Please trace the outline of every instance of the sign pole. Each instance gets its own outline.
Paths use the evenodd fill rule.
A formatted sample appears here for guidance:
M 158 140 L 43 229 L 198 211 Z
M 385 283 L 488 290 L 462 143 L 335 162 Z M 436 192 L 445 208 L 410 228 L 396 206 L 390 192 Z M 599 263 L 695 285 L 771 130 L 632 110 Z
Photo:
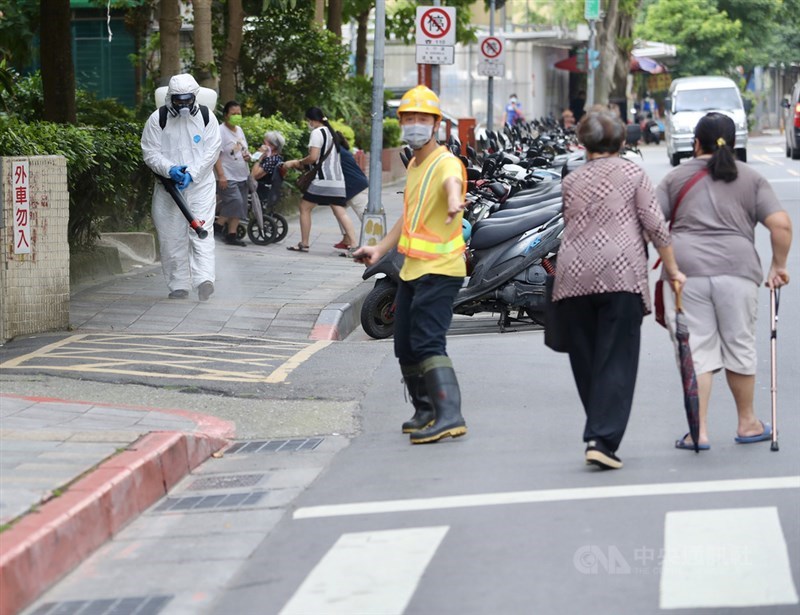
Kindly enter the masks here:
M 595 38 L 596 34 L 595 27 L 595 20 L 589 20 L 590 34 L 586 60 L 587 66 L 587 92 L 586 105 L 587 109 L 594 105 L 595 91 L 595 69 L 592 59 L 595 46 Z
M 488 80 L 487 111 L 487 131 L 493 131 L 493 93 L 493 77 L 489 75 Z M 494 36 L 494 24 L 495 0 L 490 0 L 489 14 L 490 16 L 490 36 Z
M 385 0 L 375 0 L 375 11 L 373 65 L 373 83 L 371 117 L 372 116 L 369 172 L 368 205 L 362 220 L 361 235 L 359 245 L 374 245 L 384 237 L 386 232 L 386 219 L 381 200 L 382 182 L 383 117 L 384 57 L 385 22 Z
M 440 92 L 440 67 L 437 63 L 437 65 L 430 65 L 430 83 L 429 87 L 438 95 Z M 433 5 L 437 7 L 441 6 L 441 0 L 434 0 Z

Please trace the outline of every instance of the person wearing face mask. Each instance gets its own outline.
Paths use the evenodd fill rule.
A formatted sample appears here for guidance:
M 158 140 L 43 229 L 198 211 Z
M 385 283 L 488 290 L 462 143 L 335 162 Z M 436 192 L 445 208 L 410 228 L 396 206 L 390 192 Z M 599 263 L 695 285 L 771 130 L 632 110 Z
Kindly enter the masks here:
M 224 240 L 227 245 L 245 246 L 245 243 L 237 238 L 237 231 L 240 219 L 247 219 L 248 189 L 247 181 L 250 174 L 248 163 L 250 159 L 247 141 L 241 128 L 242 116 L 240 103 L 233 101 L 228 101 L 223 108 L 224 123 L 220 127 L 221 146 L 215 168 L 218 185 L 218 193 L 221 201 L 218 224 L 227 227 L 227 233 Z
M 520 122 L 525 121 L 521 111 L 521 105 L 516 94 L 512 94 L 509 99 L 508 103 L 505 107 L 503 119 L 504 125 L 511 127 Z
M 467 270 L 464 259 L 465 244 L 462 234 L 462 222 L 467 182 L 465 166 L 447 148 L 438 144 L 435 138 L 442 116 L 437 95 L 425 86 L 418 86 L 405 93 L 398 109 L 403 139 L 415 153 L 408 165 L 403 214 L 383 240 L 374 246 L 364 246 L 355 251 L 353 258 L 368 265 L 375 263 L 394 246 L 405 256 L 396 297 L 394 347 L 414 408 L 414 416 L 402 425 L 402 433 L 409 433 L 412 444 L 435 442 L 447 436 L 455 438 L 466 434 L 467 430 L 461 411 L 460 389 L 451 360 L 446 353 L 446 334 L 452 320 L 454 299 L 462 285 Z
M 190 289 L 196 288 L 201 301 L 206 301 L 214 291 L 215 271 L 213 228 L 215 201 L 213 166 L 218 155 L 220 144 L 219 124 L 214 114 L 196 102 L 200 87 L 191 75 L 182 74 L 171 77 L 167 90 L 165 106 L 153 112 L 146 123 L 141 140 L 144 163 L 158 175 L 171 178 L 182 192 L 190 210 L 196 219 L 204 221 L 203 228 L 210 233 L 205 239 L 200 239 L 190 226 L 180 210 L 159 181 L 155 182 L 152 205 L 153 221 L 158 235 L 163 272 L 167 281 L 170 299 L 186 299 Z

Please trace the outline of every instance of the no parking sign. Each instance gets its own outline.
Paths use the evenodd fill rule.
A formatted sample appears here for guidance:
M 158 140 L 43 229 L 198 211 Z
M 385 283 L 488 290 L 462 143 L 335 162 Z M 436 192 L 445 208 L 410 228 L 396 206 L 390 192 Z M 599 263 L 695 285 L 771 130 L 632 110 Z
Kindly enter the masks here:
M 416 58 L 418 64 L 454 64 L 454 47 L 456 39 L 456 9 L 452 7 L 430 6 L 418 6 L 416 13 Z
M 505 70 L 504 62 L 505 48 L 505 44 L 504 40 L 501 36 L 493 35 L 479 38 L 479 51 L 478 74 L 483 76 L 498 77 L 504 76 Z

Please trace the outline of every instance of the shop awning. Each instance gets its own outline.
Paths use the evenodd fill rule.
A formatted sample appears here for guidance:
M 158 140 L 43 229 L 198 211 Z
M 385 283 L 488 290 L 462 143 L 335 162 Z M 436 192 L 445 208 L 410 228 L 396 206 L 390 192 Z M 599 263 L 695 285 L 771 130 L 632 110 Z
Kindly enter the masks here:
M 668 72 L 664 65 L 648 57 L 636 57 L 632 55 L 630 59 L 630 71 L 635 72 L 639 71 L 654 74 L 658 74 Z M 554 63 L 555 68 L 577 73 L 586 73 L 586 70 L 578 67 L 578 56 L 574 55 Z

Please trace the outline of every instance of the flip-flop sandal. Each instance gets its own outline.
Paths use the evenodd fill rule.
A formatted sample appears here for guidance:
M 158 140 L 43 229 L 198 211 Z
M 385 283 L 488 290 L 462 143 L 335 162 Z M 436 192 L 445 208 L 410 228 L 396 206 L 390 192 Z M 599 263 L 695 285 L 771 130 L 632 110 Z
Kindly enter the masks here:
M 350 246 L 350 245 L 344 242 L 346 241 L 343 240 L 332 246 L 336 249 L 345 250 L 351 247 Z
M 291 251 L 300 252 L 306 252 L 306 254 L 309 250 L 309 246 L 304 246 L 303 244 L 299 243 L 295 246 L 287 246 L 287 250 Z
M 695 451 L 693 442 L 686 440 L 690 437 L 690 433 L 686 433 L 683 437 L 675 442 L 675 448 L 683 450 Z M 710 450 L 710 444 L 705 444 L 701 443 L 697 446 L 699 450 Z
M 758 421 L 762 424 L 763 429 L 763 433 L 751 436 L 741 436 L 737 435 L 735 438 L 735 442 L 741 444 L 753 443 L 770 440 L 772 436 L 772 432 L 771 425 L 762 421 Z

